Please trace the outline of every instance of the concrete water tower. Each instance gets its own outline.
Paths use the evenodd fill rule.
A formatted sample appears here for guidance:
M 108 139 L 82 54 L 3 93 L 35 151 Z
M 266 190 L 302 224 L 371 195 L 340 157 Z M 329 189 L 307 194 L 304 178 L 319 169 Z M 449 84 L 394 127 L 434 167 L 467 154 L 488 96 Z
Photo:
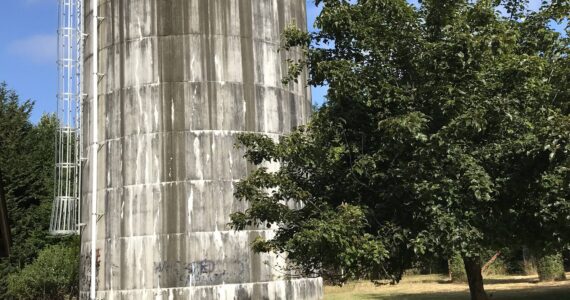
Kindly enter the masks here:
M 230 213 L 244 208 L 246 204 L 233 199 L 233 185 L 252 169 L 234 147 L 236 135 L 241 132 L 260 132 L 273 136 L 278 136 L 307 121 L 311 111 L 310 91 L 302 84 L 283 85 L 281 81 L 286 71 L 285 53 L 279 52 L 281 32 L 291 22 L 306 29 L 306 0 L 99 0 L 84 0 L 83 21 L 86 33 L 83 56 L 83 86 L 82 133 L 84 160 L 82 175 L 82 219 L 86 225 L 82 230 L 82 298 L 89 298 L 91 258 L 96 266 L 95 287 L 99 299 L 318 299 L 322 297 L 321 279 L 303 279 L 285 280 L 277 265 L 285 263 L 273 255 L 256 255 L 250 249 L 250 244 L 257 236 L 272 236 L 272 230 L 261 229 L 236 232 L 227 228 Z M 96 229 L 95 251 L 91 252 L 91 229 Z M 95 228 L 89 221 L 94 212 L 98 220 Z M 89 203 L 94 195 L 96 199 L 96 212 Z

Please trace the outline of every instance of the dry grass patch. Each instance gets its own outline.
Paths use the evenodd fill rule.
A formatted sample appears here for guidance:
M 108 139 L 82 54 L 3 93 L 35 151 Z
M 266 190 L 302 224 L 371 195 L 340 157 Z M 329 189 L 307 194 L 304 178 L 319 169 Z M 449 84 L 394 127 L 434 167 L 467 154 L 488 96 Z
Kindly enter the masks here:
M 380 300 L 469 300 L 469 293 L 467 284 L 451 283 L 447 277 L 442 275 L 418 275 L 404 278 L 398 285 L 385 285 L 377 286 L 370 282 L 361 281 L 357 282 L 351 282 L 342 287 L 329 286 L 325 287 L 325 300 L 375 299 Z M 570 281 L 548 282 L 538 282 L 538 276 L 493 276 L 485 279 L 485 287 L 492 299 L 503 300 L 563 300 L 570 299 Z

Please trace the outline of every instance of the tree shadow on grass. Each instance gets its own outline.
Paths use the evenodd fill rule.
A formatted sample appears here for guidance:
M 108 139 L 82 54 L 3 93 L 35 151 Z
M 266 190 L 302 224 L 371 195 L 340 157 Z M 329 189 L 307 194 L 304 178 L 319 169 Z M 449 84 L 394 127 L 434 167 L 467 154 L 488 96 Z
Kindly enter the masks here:
M 532 283 L 536 284 L 540 282 L 538 278 L 521 278 L 517 279 L 507 278 L 492 278 L 490 279 L 485 279 L 484 282 L 485 285 L 502 284 L 506 284 L 527 283 Z
M 359 299 L 374 300 L 438 300 L 442 299 L 449 300 L 469 300 L 468 293 L 462 292 L 433 292 L 435 293 L 412 294 L 398 294 L 388 295 L 366 294 L 360 295 Z
M 570 286 L 566 285 L 564 286 L 551 286 L 531 288 L 524 288 L 509 290 L 501 290 L 497 291 L 489 290 L 488 292 L 490 299 L 497 300 L 570 300 Z M 389 295 L 367 294 L 361 294 L 359 299 L 376 300 L 468 300 L 470 299 L 468 290 L 463 292 L 440 292 L 416 294 L 397 294 Z
M 539 282 L 538 278 L 520 278 L 516 279 L 512 278 L 492 278 L 488 279 L 484 279 L 484 285 L 505 284 L 527 283 L 539 283 Z M 448 279 L 445 279 L 441 280 L 433 281 L 431 282 L 436 282 L 439 284 L 461 284 L 461 282 L 452 282 L 452 281 Z M 466 282 L 463 284 L 467 284 Z M 428 283 L 427 280 L 426 283 Z

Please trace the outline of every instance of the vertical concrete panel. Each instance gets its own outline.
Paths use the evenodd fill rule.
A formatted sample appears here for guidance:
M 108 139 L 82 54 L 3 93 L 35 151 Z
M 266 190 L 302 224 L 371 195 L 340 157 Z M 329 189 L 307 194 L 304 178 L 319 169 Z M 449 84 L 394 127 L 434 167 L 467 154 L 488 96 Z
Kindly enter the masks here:
M 284 280 L 278 268 L 286 263 L 278 256 L 252 253 L 249 244 L 258 237 L 272 237 L 274 231 L 264 228 L 235 232 L 227 228 L 230 213 L 244 209 L 247 204 L 233 199 L 234 183 L 246 176 L 249 170 L 242 152 L 234 148 L 235 136 L 241 132 L 261 132 L 276 137 L 307 121 L 311 105 L 309 90 L 301 84 L 282 85 L 281 80 L 285 75 L 285 53 L 278 52 L 282 29 L 293 22 L 306 29 L 305 0 L 99 0 L 99 15 L 104 18 L 99 25 L 99 72 L 104 74 L 97 83 L 100 96 L 97 116 L 90 116 L 91 100 L 88 96 L 83 105 L 85 153 L 90 151 L 92 117 L 100 119 L 99 162 L 98 166 L 99 186 L 89 187 L 92 164 L 85 161 L 83 199 L 89 199 L 93 190 L 97 189 L 101 216 L 98 226 L 97 288 L 101 299 L 317 299 L 322 297 L 322 282 L 318 279 Z M 82 298 L 87 297 L 90 270 L 89 259 L 90 236 L 82 235 Z M 85 78 L 91 76 L 91 41 L 88 37 L 85 47 Z M 85 23 L 87 32 L 92 29 L 90 1 L 85 1 Z M 82 220 L 88 220 L 91 213 L 87 201 L 83 205 Z M 91 91 L 90 81 L 85 79 L 84 90 Z M 89 223 L 83 232 L 91 232 Z

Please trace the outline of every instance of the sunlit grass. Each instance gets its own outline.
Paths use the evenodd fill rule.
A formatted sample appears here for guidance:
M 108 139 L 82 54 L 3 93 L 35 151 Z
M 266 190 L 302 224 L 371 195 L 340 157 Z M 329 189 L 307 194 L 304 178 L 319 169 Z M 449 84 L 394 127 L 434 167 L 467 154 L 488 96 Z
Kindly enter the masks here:
M 443 275 L 416 275 L 404 278 L 398 285 L 385 285 L 377 286 L 370 282 L 363 281 L 357 282 L 351 282 L 342 287 L 325 286 L 325 300 L 332 300 L 368 299 L 381 300 L 469 300 L 469 292 L 466 284 L 450 283 L 447 277 Z M 537 276 L 494 276 L 486 279 L 486 289 L 491 299 L 506 300 L 561 300 L 570 299 L 570 281 L 539 283 Z M 570 272 L 566 275 L 570 279 Z

